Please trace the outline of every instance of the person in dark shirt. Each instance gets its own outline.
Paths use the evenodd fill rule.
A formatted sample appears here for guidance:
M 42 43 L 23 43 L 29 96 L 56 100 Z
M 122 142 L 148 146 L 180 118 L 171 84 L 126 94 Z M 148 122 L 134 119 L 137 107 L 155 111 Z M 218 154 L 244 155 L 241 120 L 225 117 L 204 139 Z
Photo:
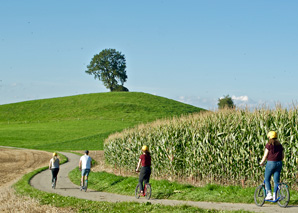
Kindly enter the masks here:
M 141 169 L 139 177 L 140 192 L 142 195 L 144 188 L 143 181 L 144 183 L 144 184 L 149 183 L 149 181 L 151 173 L 151 157 L 148 146 L 146 146 L 146 145 L 142 147 L 142 152 L 144 153 L 140 156 L 136 170 L 137 173 L 138 172 L 141 165 L 142 166 Z
M 277 133 L 274 131 L 270 131 L 267 136 L 268 136 L 269 141 L 268 142 L 265 146 L 265 150 L 264 155 L 260 163 L 261 166 L 263 166 L 267 158 L 267 161 L 265 171 L 265 186 L 267 194 L 265 200 L 272 200 L 270 199 L 276 200 L 276 193 L 279 181 L 280 181 L 280 175 L 282 168 L 282 161 L 284 157 L 284 151 L 283 147 L 277 138 Z M 273 195 L 272 197 L 271 191 L 271 187 L 270 180 L 272 175 L 273 175 L 274 183 L 274 190 Z

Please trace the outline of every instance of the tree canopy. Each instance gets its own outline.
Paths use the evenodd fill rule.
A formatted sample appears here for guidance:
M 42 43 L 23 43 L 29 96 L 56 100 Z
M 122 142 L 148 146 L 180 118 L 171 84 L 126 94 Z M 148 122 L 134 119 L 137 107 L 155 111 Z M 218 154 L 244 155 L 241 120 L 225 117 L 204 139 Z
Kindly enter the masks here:
M 90 75 L 94 75 L 94 78 L 99 80 L 103 82 L 104 86 L 112 91 L 128 91 L 128 89 L 122 85 L 126 82 L 127 78 L 126 69 L 126 60 L 124 54 L 120 54 L 122 53 L 113 49 L 104 49 L 98 54 L 94 55 L 90 63 L 87 67 L 86 73 Z
M 228 96 L 230 95 L 227 95 L 222 98 L 219 98 L 218 101 L 218 107 L 219 109 L 230 108 L 235 108 L 236 106 L 233 101 L 231 97 Z

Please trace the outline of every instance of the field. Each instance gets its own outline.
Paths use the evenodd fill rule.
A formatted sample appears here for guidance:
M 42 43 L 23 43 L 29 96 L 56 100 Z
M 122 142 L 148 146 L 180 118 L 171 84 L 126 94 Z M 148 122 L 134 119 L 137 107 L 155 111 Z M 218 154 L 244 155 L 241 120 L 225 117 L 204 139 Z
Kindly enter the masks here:
M 0 154 L 1 152 L 0 159 L 1 164 L 0 177 L 1 180 L 0 185 L 2 187 L 7 185 L 11 185 L 12 182 L 19 178 L 23 175 L 34 170 L 34 169 L 39 168 L 43 166 L 48 165 L 49 159 L 51 158 L 51 154 L 47 152 L 31 150 L 15 149 L 0 148 Z
M 168 99 L 143 93 L 136 93 L 132 92 L 126 93 L 120 93 L 103 93 L 74 96 L 59 98 L 31 101 L 5 105 L 0 105 L 0 145 L 5 145 L 9 144 L 9 146 L 26 148 L 44 150 L 103 150 L 103 141 L 112 133 L 118 132 L 137 125 L 141 123 L 147 123 L 159 119 L 167 118 L 195 112 L 204 111 L 203 109 Z
M 293 186 L 297 187 L 297 168 L 298 158 L 297 154 L 298 146 L 298 112 L 297 107 L 289 110 L 278 108 L 276 109 L 260 109 L 253 112 L 246 110 L 223 110 L 215 112 L 199 113 L 147 124 L 109 136 L 105 143 L 105 155 L 108 163 L 122 169 L 129 169 L 133 167 L 138 158 L 138 152 L 144 144 L 148 145 L 152 154 L 154 173 L 156 177 L 173 178 L 181 180 L 192 180 L 195 182 L 204 184 L 213 183 L 228 185 L 240 185 L 241 183 L 250 186 L 254 186 L 263 180 L 264 169 L 260 168 L 257 162 L 263 155 L 267 141 L 267 134 L 270 130 L 274 130 L 278 132 L 278 137 L 284 147 L 285 155 L 281 177 L 283 181 L 287 182 Z
M 11 185 L 21 178 L 25 174 L 43 166 L 47 166 L 50 158 L 51 158 L 51 153 L 46 152 L 42 151 L 29 150 L 17 149 L 12 149 L 0 148 L 1 155 L 0 156 L 1 168 L 0 173 L 0 177 L 2 181 L 0 183 L 0 212 L 72 212 L 70 208 L 59 208 L 48 206 L 44 206 L 40 205 L 38 201 L 34 199 L 22 196 L 17 195 Z
M 91 187 L 102 191 L 101 185 L 111 185 L 112 187 L 103 190 L 120 193 L 129 194 L 134 189 L 124 183 L 133 179 L 115 176 L 111 173 L 131 176 L 132 168 L 135 168 L 141 145 L 145 144 L 149 145 L 153 155 L 154 171 L 152 182 L 155 189 L 155 198 L 184 199 L 188 200 L 222 202 L 239 202 L 249 203 L 253 202 L 251 194 L 253 189 L 246 186 L 254 186 L 262 177 L 262 173 L 254 172 L 254 161 L 257 155 L 262 155 L 264 147 L 266 133 L 269 129 L 280 126 L 282 139 L 288 141 L 285 145 L 287 152 L 294 153 L 296 149 L 297 129 L 296 111 L 275 110 L 270 113 L 264 109 L 254 114 L 241 111 L 229 111 L 200 113 L 207 111 L 202 109 L 164 98 L 142 93 L 102 93 L 25 102 L 0 106 L 0 145 L 5 145 L 51 151 L 81 151 L 87 149 L 91 150 L 91 154 L 98 160 L 98 164 L 94 171 L 94 176 L 103 181 Z M 28 175 L 18 185 L 19 191 L 27 191 L 30 196 L 47 203 L 59 206 L 65 206 L 68 211 L 73 202 L 77 203 L 76 209 L 81 208 L 87 204 L 76 199 L 62 204 L 57 200 L 53 201 L 50 195 L 32 190 L 28 184 Z M 295 155 L 286 155 L 288 163 L 285 168 L 297 168 Z M 103 156 L 104 140 L 106 140 L 105 149 L 105 158 L 114 168 L 103 163 Z M 121 205 L 104 204 L 110 209 L 122 209 Z M 291 202 L 295 205 L 298 201 L 296 192 L 291 192 L 293 196 Z M 129 204 L 124 208 L 137 210 L 140 206 L 133 204 Z M 34 154 L 28 155 L 24 154 L 22 160 L 14 162 L 25 162 L 26 157 L 30 156 L 34 159 Z M 190 183 L 185 185 L 170 181 L 175 180 Z M 29 163 L 23 166 L 33 168 L 28 157 Z M 291 178 L 295 174 L 287 173 L 286 178 Z M 92 203 L 93 208 L 99 208 L 97 203 Z M 256 155 L 251 155 L 251 146 Z M 73 175 L 77 177 L 77 171 L 72 171 Z M 12 164 L 10 168 L 20 168 Z M 240 184 L 244 179 L 244 189 Z M 115 184 L 112 180 L 121 180 Z M 102 172 L 103 168 L 110 173 Z M 11 179 L 7 176 L 3 179 Z M 204 187 L 193 187 L 199 185 Z M 11 171 L 5 174 L 10 175 Z M 167 207 L 167 211 L 172 211 Z M 259 145 L 254 147 L 260 141 Z

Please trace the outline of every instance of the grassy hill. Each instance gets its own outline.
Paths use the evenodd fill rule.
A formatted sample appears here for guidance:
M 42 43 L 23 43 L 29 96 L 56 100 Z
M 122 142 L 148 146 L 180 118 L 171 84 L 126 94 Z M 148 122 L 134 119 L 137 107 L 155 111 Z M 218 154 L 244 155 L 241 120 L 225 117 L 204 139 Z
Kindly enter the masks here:
M 58 98 L 29 101 L 12 104 L 0 105 L 0 145 L 49 150 L 81 150 L 85 149 L 94 150 L 103 149 L 103 142 L 110 134 L 136 125 L 142 123 L 150 122 L 159 119 L 172 117 L 190 113 L 199 112 L 203 109 L 165 98 L 144 93 L 132 92 L 101 93 L 81 95 Z

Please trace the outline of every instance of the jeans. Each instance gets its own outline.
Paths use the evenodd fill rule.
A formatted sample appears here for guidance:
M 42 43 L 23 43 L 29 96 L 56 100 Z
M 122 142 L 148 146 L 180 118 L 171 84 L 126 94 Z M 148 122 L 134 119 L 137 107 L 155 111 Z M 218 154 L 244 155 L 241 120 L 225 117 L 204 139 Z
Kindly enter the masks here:
M 274 182 L 274 192 L 277 192 L 278 185 L 280 181 L 280 173 L 282 169 L 282 161 L 267 161 L 266 167 L 265 170 L 265 184 L 266 190 L 267 192 L 271 192 L 271 182 L 270 184 L 271 177 L 273 174 Z

